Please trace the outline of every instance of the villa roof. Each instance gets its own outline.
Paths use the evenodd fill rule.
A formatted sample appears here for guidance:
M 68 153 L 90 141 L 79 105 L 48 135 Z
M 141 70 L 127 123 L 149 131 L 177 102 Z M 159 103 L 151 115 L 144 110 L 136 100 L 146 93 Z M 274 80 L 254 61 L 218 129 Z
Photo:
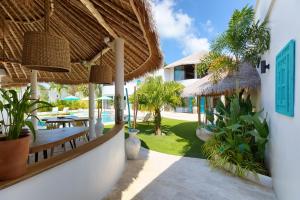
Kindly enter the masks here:
M 159 43 L 153 20 L 149 3 L 145 0 L 83 0 L 75 1 L 55 0 L 54 5 L 51 11 L 50 24 L 50 31 L 60 36 L 64 37 L 69 41 L 71 52 L 71 71 L 67 73 L 58 73 L 38 71 L 38 82 L 53 82 L 65 84 L 73 84 L 88 83 L 89 77 L 89 70 L 83 63 L 98 63 L 102 49 L 104 53 L 102 63 L 111 66 L 114 74 L 114 52 L 110 49 L 104 41 L 104 37 L 109 37 L 111 42 L 115 37 L 122 37 L 125 41 L 125 80 L 130 80 L 161 67 L 163 58 L 159 47 Z M 1 86 L 23 85 L 30 82 L 30 70 L 21 66 L 23 37 L 26 31 L 43 31 L 44 17 L 44 0 L 35 0 L 26 4 L 25 1 L 6 0 L 0 2 L 0 12 L 4 13 L 5 25 L 5 30 L 0 32 L 1 36 L 4 31 L 5 35 L 3 40 L 1 38 L 0 68 L 5 69 L 8 75 L 2 79 Z M 5 41 L 3 46 L 2 41 Z
M 183 97 L 196 96 L 210 96 L 226 94 L 232 92 L 237 89 L 241 89 L 245 88 L 254 89 L 260 87 L 261 82 L 260 77 L 256 69 L 249 64 L 243 62 L 239 68 L 238 72 L 232 74 L 228 73 L 225 73 L 222 75 L 223 77 L 218 83 L 214 84 L 211 80 L 212 75 L 210 74 L 200 79 L 191 85 L 187 86 L 183 91 L 182 95 Z
M 201 58 L 204 58 L 202 57 L 208 53 L 205 51 L 200 51 L 202 52 L 198 52 L 183 58 L 172 63 L 166 66 L 165 69 L 172 68 L 173 68 L 177 66 L 196 64 L 200 63 Z

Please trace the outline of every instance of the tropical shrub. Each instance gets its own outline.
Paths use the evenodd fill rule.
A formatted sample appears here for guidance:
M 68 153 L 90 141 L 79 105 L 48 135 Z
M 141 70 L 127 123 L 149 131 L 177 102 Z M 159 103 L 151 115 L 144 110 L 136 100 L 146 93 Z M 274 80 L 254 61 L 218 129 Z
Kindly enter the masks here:
M 71 110 L 83 109 L 87 109 L 88 107 L 88 101 L 81 100 L 71 101 L 61 100 L 57 100 L 54 104 L 61 112 L 63 109 L 63 108 L 67 107 Z
M 66 107 L 67 107 L 71 110 L 86 109 L 88 108 L 88 101 L 81 100 L 73 101 L 58 100 L 52 104 L 54 107 L 58 107 L 58 110 L 61 111 Z M 39 112 L 48 112 L 52 110 L 52 107 L 43 107 L 38 109 Z
M 265 146 L 268 141 L 269 130 L 266 118 L 262 119 L 260 117 L 261 112 L 254 112 L 252 104 L 250 100 L 250 95 L 243 99 L 243 91 L 240 94 L 227 98 L 227 105 L 220 101 L 217 103 L 215 116 L 217 120 L 213 120 L 213 123 L 209 125 L 209 129 L 213 131 L 214 133 L 213 137 L 206 142 L 203 146 L 203 153 L 209 158 L 211 166 L 229 169 L 239 176 L 243 176 L 250 171 L 254 173 L 266 173 L 264 166 L 264 161 Z

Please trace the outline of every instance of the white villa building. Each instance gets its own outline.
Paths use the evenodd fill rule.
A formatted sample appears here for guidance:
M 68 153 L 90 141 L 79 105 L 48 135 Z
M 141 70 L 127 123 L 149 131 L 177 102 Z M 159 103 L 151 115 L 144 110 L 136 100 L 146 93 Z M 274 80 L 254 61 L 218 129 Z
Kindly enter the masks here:
M 188 56 L 174 62 L 156 71 L 149 73 L 144 76 L 126 83 L 125 88 L 127 88 L 128 94 L 130 97 L 134 92 L 134 87 L 143 82 L 146 76 L 162 76 L 164 81 L 175 81 L 180 83 L 185 86 L 191 85 L 199 78 L 201 78 L 197 76 L 196 65 L 200 62 L 201 58 L 208 52 L 202 51 Z M 175 112 L 191 113 L 195 113 L 197 111 L 193 108 L 193 104 L 194 97 L 184 98 L 185 102 L 185 107 L 176 107 Z M 103 86 L 102 95 L 107 96 L 114 97 L 114 86 L 110 85 Z
M 187 86 L 192 84 L 199 78 L 197 75 L 196 65 L 199 63 L 201 59 L 207 52 L 203 51 L 201 51 L 188 56 L 183 58 L 168 65 L 164 67 L 163 72 L 163 76 L 165 81 L 175 81 L 180 83 L 185 86 Z M 190 97 L 188 98 L 184 98 L 185 103 L 184 107 L 176 107 L 175 112 L 193 113 L 197 111 L 193 108 L 193 103 L 194 97 Z
M 297 22 L 299 14 L 300 0 L 257 0 L 256 5 L 256 18 L 260 20 L 268 20 L 271 33 L 271 42 L 270 49 L 262 58 L 270 66 L 266 73 L 261 74 L 261 93 L 260 91 L 261 106 L 269 116 L 270 138 L 270 155 L 269 153 L 271 174 L 273 179 L 273 187 L 278 199 L 283 200 L 300 200 L 300 192 L 299 188 L 300 182 L 300 144 L 300 87 L 300 56 L 299 52 L 300 36 L 300 23 Z

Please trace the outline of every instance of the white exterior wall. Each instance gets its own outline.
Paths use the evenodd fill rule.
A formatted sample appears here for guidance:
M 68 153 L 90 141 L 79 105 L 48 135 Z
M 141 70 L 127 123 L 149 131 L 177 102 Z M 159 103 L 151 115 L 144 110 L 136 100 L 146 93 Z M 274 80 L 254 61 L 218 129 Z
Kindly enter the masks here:
M 144 81 L 146 77 L 151 76 L 162 76 L 163 80 L 165 80 L 165 75 L 164 70 L 165 69 L 161 68 L 157 70 L 147 74 L 142 77 L 140 77 L 131 81 L 127 82 L 126 83 L 124 87 L 128 89 L 128 94 L 129 96 L 133 94 L 134 92 L 134 87 L 137 86 L 137 82 L 139 79 L 142 83 Z M 102 91 L 102 95 L 105 96 L 115 96 L 114 85 L 105 85 L 107 86 L 103 86 Z M 124 90 L 124 95 L 125 93 L 125 88 Z
M 111 190 L 122 174 L 125 164 L 124 127 L 120 132 L 108 141 L 88 152 L 78 157 L 64 163 L 58 166 L 41 173 L 21 182 L 7 188 L 0 190 L 0 200 L 19 200 L 21 199 L 36 200 L 97 200 L 101 199 Z
M 300 200 L 300 135 L 300 52 L 300 25 L 299 18 L 300 0 L 274 0 L 272 7 L 272 0 L 259 0 L 257 3 L 257 19 L 263 19 L 266 14 L 270 11 L 269 19 L 269 23 L 271 30 L 271 49 L 264 57 L 270 66 L 270 70 L 267 70 L 267 73 L 261 75 L 262 84 L 261 85 L 261 105 L 268 114 L 271 122 L 269 123 L 271 136 L 270 149 L 270 164 L 273 181 L 273 186 L 276 194 L 279 200 Z M 277 53 L 292 39 L 296 40 L 296 57 L 295 80 L 295 113 L 294 117 L 289 117 L 275 112 L 275 72 L 276 68 L 275 61 Z
M 173 81 L 174 79 L 174 68 L 167 68 L 169 69 L 164 69 L 164 80 L 167 81 Z

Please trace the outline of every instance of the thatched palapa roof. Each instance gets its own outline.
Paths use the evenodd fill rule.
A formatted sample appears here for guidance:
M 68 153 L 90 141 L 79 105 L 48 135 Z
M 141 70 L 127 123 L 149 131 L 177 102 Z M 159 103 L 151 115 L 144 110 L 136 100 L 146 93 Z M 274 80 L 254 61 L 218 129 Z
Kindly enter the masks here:
M 260 87 L 261 82 L 260 77 L 256 69 L 249 64 L 243 62 L 239 68 L 237 72 L 232 74 L 226 73 L 223 74 L 223 77 L 218 83 L 214 84 L 211 79 L 211 74 L 208 75 L 200 79 L 196 82 L 191 85 L 187 86 L 184 90 L 182 94 L 183 97 L 198 96 L 209 96 L 220 95 L 230 93 L 238 89 L 245 89 L 243 88 L 254 89 Z
M 53 81 L 58 83 L 71 84 L 88 83 L 89 72 L 87 67 L 82 64 L 85 63 L 99 62 L 101 51 L 103 52 L 103 64 L 111 66 L 114 74 L 114 52 L 108 48 L 107 44 L 103 41 L 105 37 L 109 37 L 111 42 L 115 37 L 122 37 L 125 41 L 125 80 L 129 80 L 142 75 L 147 72 L 154 70 L 160 67 L 162 62 L 162 57 L 156 32 L 153 23 L 149 4 L 144 0 L 55 0 L 53 9 L 51 9 L 50 28 L 51 32 L 66 38 L 70 42 L 71 56 L 71 72 L 65 73 L 58 73 L 38 71 L 38 81 L 43 82 L 49 82 Z M 2 79 L 2 85 L 16 85 L 30 82 L 30 70 L 21 66 L 23 37 L 26 31 L 43 31 L 44 17 L 44 0 L 27 0 L 28 4 L 24 4 L 24 0 L 2 0 L 0 3 L 0 12 L 5 19 L 5 37 L 1 39 L 0 50 L 0 68 L 4 68 L 7 71 L 8 77 Z M 4 34 L 0 30 L 0 36 Z

